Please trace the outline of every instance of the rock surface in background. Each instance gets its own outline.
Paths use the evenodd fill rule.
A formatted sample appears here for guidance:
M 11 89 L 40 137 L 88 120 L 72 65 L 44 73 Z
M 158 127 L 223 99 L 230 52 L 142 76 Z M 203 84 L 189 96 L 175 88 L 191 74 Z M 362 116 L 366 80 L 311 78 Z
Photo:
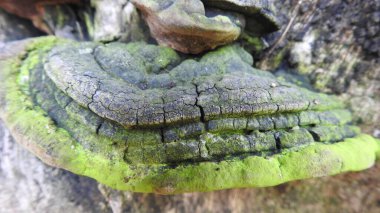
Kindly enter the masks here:
M 149 32 L 148 28 L 145 24 L 142 19 L 139 15 L 134 5 L 128 0 L 115 0 L 111 1 L 107 0 L 91 0 L 91 4 L 95 11 L 94 24 L 93 29 L 89 31 L 95 41 L 101 41 L 105 42 L 116 41 L 122 41 L 126 42 L 131 41 L 147 41 L 149 38 Z
M 44 164 L 25 149 L 15 142 L 9 132 L 0 120 L 0 200 L 1 208 L 0 212 L 96 212 L 107 212 L 109 208 L 103 197 L 98 190 L 96 181 L 83 177 L 78 176 L 63 170 L 50 167 Z

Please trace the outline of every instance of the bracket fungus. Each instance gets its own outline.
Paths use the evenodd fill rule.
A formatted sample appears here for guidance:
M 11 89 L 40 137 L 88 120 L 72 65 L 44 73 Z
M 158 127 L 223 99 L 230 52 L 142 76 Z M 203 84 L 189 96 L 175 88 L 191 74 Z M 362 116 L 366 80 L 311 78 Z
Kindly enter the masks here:
M 245 30 L 254 35 L 258 36 L 273 32 L 279 30 L 280 27 L 276 17 L 275 10 L 272 0 L 202 0 L 203 4 L 207 6 L 218 8 L 226 10 L 234 11 L 244 15 L 247 23 Z
M 235 0 L 160 0 L 131 0 L 144 16 L 152 34 L 159 44 L 165 45 L 182 52 L 196 54 L 209 50 L 236 40 L 245 29 L 252 34 L 259 36 L 275 31 L 279 29 L 270 2 L 266 0 L 251 0 L 249 1 Z
M 7 124 L 16 140 L 48 164 L 90 177 L 115 189 L 166 194 L 199 191 L 210 191 L 230 188 L 274 186 L 289 181 L 336 174 L 348 171 L 358 171 L 371 167 L 379 153 L 379 141 L 370 136 L 361 133 L 351 122 L 351 114 L 337 98 L 305 89 L 279 79 L 270 73 L 252 68 L 253 58 L 238 45 L 228 45 L 207 53 L 199 58 L 179 56 L 173 49 L 142 43 L 83 43 L 58 39 L 53 37 L 46 37 L 10 43 L 0 50 L 0 116 Z

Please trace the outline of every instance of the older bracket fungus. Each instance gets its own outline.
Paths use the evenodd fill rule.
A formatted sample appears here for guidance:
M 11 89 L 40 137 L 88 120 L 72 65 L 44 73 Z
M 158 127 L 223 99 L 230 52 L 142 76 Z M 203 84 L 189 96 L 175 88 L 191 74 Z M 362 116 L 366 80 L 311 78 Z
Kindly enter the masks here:
M 149 26 L 152 36 L 157 40 L 159 44 L 165 45 L 182 52 L 196 54 L 209 50 L 222 45 L 230 43 L 238 38 L 246 25 L 246 30 L 252 34 L 258 36 L 275 31 L 279 29 L 270 4 L 267 0 L 251 1 L 229 0 L 216 1 L 212 0 L 147 0 L 134 0 L 132 1 L 144 16 Z
M 252 68 L 253 58 L 238 45 L 229 45 L 208 53 L 197 59 L 181 58 L 173 49 L 142 43 L 112 43 L 106 44 L 65 41 L 49 37 L 7 44 L 0 52 L 0 114 L 18 141 L 48 164 L 94 178 L 100 182 L 116 189 L 167 194 L 197 191 L 207 191 L 243 187 L 258 187 L 271 186 L 294 180 L 337 174 L 342 172 L 363 170 L 372 166 L 379 152 L 379 141 L 367 135 L 360 134 L 359 129 L 351 124 L 351 115 L 335 97 L 310 91 L 292 84 L 276 79 L 272 74 Z
M 280 27 L 277 20 L 275 15 L 275 11 L 271 0 L 201 0 L 207 6 L 238 12 L 240 14 L 244 14 L 247 23 L 246 26 L 246 30 L 250 33 L 258 36 L 273 32 L 279 30 Z
M 196 54 L 215 47 L 232 42 L 238 38 L 244 25 L 244 17 L 236 13 L 232 13 L 215 10 L 205 10 L 205 8 L 200 0 L 166 0 L 162 1 L 152 0 L 134 0 L 132 1 L 143 14 L 149 26 L 152 36 L 161 44 L 166 45 L 172 48 L 185 53 L 191 53 Z

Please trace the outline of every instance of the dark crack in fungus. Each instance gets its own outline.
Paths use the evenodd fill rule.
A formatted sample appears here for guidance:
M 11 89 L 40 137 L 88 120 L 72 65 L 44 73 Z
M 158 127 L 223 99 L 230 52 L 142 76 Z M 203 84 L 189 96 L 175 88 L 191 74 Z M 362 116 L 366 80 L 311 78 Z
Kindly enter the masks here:
M 337 98 L 305 89 L 279 79 L 270 73 L 252 68 L 253 58 L 237 44 L 221 47 L 198 58 L 182 58 L 173 49 L 142 43 L 80 43 L 47 37 L 7 44 L 0 52 L 0 115 L 6 122 L 17 140 L 48 164 L 91 177 L 111 187 L 122 190 L 168 194 L 198 191 L 207 191 L 231 188 L 271 186 L 294 180 L 337 174 L 342 172 L 363 170 L 372 166 L 379 153 L 379 142 L 370 136 L 362 134 L 351 122 L 351 114 Z

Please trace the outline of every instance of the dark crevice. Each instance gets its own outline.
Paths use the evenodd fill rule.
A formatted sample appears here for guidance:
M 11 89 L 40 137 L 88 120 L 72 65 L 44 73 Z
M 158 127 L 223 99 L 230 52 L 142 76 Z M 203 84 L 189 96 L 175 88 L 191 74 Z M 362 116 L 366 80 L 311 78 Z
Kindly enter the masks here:
M 89 103 L 88 101 L 87 108 L 88 109 L 92 111 L 90 107 L 91 104 L 94 103 L 94 98 L 96 94 L 100 88 L 99 84 L 98 83 L 97 88 L 93 94 L 91 94 L 91 100 Z
M 161 140 L 162 143 L 165 143 L 164 128 L 160 128 L 160 132 Z
M 258 152 L 238 153 L 237 153 L 225 155 L 214 155 L 210 158 L 204 158 L 194 159 L 182 160 L 174 162 L 165 162 L 165 164 L 171 168 L 176 168 L 180 166 L 185 166 L 190 165 L 194 166 L 204 162 L 213 162 L 218 163 L 231 160 L 238 159 L 242 160 L 248 157 L 256 156 L 261 157 L 266 156 L 264 157 L 269 157 L 279 153 L 278 152 L 270 150 L 266 151 Z M 206 148 L 208 150 L 207 145 Z
M 312 136 L 314 140 L 314 141 L 319 142 L 321 141 L 321 139 L 319 135 L 315 132 L 310 130 L 307 131 L 312 135 Z
M 162 108 L 163 112 L 163 124 L 166 125 L 166 119 L 165 104 L 165 100 L 162 96 L 161 98 L 163 106 Z
M 309 101 L 308 100 L 308 105 L 306 109 L 307 110 L 309 110 L 311 106 L 311 102 Z
M 199 106 L 198 99 L 200 95 L 199 88 L 198 90 L 198 85 L 194 84 L 196 90 L 197 96 L 195 102 L 195 106 L 197 106 L 199 108 L 201 116 L 200 115 L 200 120 L 202 123 L 206 123 L 205 114 L 203 107 L 200 104 Z M 205 125 L 206 129 L 208 125 Z
M 280 137 L 280 133 L 279 132 L 275 132 L 277 133 L 274 133 L 274 137 L 276 142 L 276 151 L 277 149 L 280 153 L 282 148 Z
M 121 36 L 115 36 L 117 35 L 113 36 L 113 38 L 105 41 L 104 40 L 100 41 L 99 42 L 106 45 L 107 44 L 108 44 L 119 41 L 121 38 Z
M 202 158 L 202 144 L 199 140 L 198 145 L 199 158 Z
M 195 106 L 197 106 L 198 107 L 201 114 L 201 115 L 200 119 L 202 123 L 205 123 L 206 121 L 205 116 L 205 112 L 202 106 L 200 104 L 199 106 L 198 99 L 200 95 L 200 93 L 198 89 L 198 85 L 194 84 L 196 93 L 197 93 L 197 96 L 195 100 Z
M 250 130 L 246 129 L 244 130 L 243 130 L 245 135 L 251 135 L 254 131 L 255 130 Z
M 139 116 L 138 118 L 139 109 L 137 109 L 136 112 L 136 119 L 135 117 L 136 120 L 135 125 L 138 126 L 139 126 Z
M 63 109 L 66 109 L 72 102 L 73 104 L 73 99 L 69 99 L 71 100 L 67 102 L 63 107 Z M 56 98 L 55 100 L 58 102 L 58 101 Z
M 99 131 L 103 124 L 103 122 L 99 124 L 96 129 L 96 133 L 98 136 L 99 132 Z
M 205 114 L 204 110 L 202 106 L 198 105 L 198 99 L 197 99 L 195 104 L 198 108 L 199 106 L 201 116 L 200 119 L 201 122 L 205 123 Z

